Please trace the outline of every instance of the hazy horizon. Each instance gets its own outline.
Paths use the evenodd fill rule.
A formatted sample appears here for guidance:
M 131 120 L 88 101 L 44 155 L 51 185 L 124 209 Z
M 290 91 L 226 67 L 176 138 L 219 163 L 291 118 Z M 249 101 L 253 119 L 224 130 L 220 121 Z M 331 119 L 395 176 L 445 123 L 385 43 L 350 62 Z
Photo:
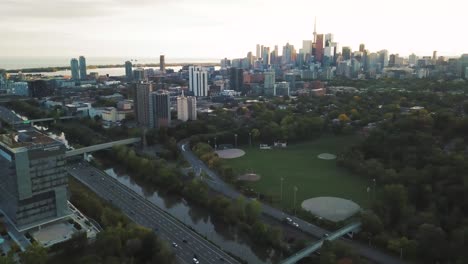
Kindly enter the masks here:
M 187 0 L 164 1 L 154 0 L 1 0 L 0 5 L 0 30 L 2 37 L 0 44 L 0 57 L 27 57 L 32 56 L 53 57 L 75 57 L 82 55 L 89 57 L 158 57 L 163 53 L 169 58 L 233 58 L 244 57 L 250 50 L 255 54 L 256 43 L 272 47 L 277 44 L 280 48 L 289 41 L 298 51 L 302 46 L 302 40 L 309 40 L 313 38 L 314 17 L 317 16 L 317 34 L 332 33 L 340 47 L 349 46 L 355 51 L 361 42 L 372 52 L 384 49 L 405 56 L 414 53 L 419 56 L 431 56 L 436 49 L 439 56 L 458 56 L 468 52 L 468 37 L 459 30 L 466 5 L 460 0 L 447 0 L 440 6 L 424 1 L 383 0 L 379 1 L 363 0 L 352 1 L 336 0 L 333 4 L 314 0 L 271 1 L 261 0 L 242 0 L 231 2 L 208 0 L 191 1 Z

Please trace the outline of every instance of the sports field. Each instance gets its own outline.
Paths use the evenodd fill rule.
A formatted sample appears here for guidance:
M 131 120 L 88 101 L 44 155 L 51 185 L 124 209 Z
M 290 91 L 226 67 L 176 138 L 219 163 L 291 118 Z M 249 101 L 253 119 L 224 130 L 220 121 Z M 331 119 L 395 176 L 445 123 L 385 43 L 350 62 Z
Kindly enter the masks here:
M 261 150 L 257 148 L 242 148 L 247 153 L 240 158 L 225 160 L 228 164 L 232 166 L 239 175 L 250 171 L 261 175 L 261 179 L 257 182 L 248 183 L 253 189 L 262 193 L 272 195 L 280 201 L 281 185 L 281 180 L 283 176 L 283 202 L 281 206 L 293 208 L 294 194 L 294 186 L 298 187 L 296 205 L 298 209 L 303 200 L 315 197 L 324 196 L 340 197 L 354 201 L 364 208 L 368 206 L 368 198 L 367 187 L 372 187 L 370 182 L 341 168 L 336 165 L 336 160 L 319 159 L 318 155 L 325 153 L 337 155 L 346 148 L 356 143 L 357 136 L 325 136 L 315 140 L 289 146 L 284 149 Z

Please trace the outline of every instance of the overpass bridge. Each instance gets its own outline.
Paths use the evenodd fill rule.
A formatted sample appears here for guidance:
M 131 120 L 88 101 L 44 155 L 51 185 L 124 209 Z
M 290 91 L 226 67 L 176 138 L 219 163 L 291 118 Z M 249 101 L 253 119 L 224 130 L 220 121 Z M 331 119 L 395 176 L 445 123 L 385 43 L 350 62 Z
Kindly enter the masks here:
M 321 239 L 313 244 L 305 248 L 286 259 L 281 262 L 281 264 L 292 264 L 296 263 L 303 258 L 307 257 L 308 256 L 319 249 L 320 249 L 326 239 L 327 240 L 332 241 L 338 239 L 344 235 L 351 232 L 356 232 L 360 230 L 361 224 L 360 222 L 356 222 L 348 225 L 340 229 L 326 237 Z
M 64 117 L 54 118 L 48 118 L 34 119 L 18 121 L 14 122 L 13 125 L 29 124 L 33 127 L 34 123 L 50 121 L 63 120 L 73 119 L 77 119 L 80 117 L 74 116 L 62 116 Z
M 93 152 L 105 149 L 111 148 L 114 146 L 123 145 L 127 145 L 137 143 L 141 141 L 141 138 L 130 138 L 128 139 L 121 140 L 100 144 L 99 144 L 78 149 L 72 150 L 66 152 L 66 157 L 70 157 L 79 155 L 83 155 L 90 152 Z

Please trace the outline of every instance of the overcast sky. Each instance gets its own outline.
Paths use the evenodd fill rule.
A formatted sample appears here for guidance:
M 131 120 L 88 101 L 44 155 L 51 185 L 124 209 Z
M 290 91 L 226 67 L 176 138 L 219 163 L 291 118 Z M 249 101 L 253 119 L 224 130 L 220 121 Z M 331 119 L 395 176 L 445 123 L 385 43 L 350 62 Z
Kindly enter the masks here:
M 158 57 L 161 53 L 174 58 L 203 58 L 244 57 L 248 51 L 255 52 L 256 43 L 272 46 L 276 44 L 281 47 L 288 42 L 296 46 L 297 51 L 302 45 L 302 40 L 312 38 L 314 15 L 318 18 L 317 33 L 333 33 L 340 46 L 350 46 L 354 50 L 363 42 L 370 51 L 386 49 L 391 53 L 398 53 L 405 56 L 413 52 L 419 55 L 432 55 L 432 50 L 437 50 L 439 55 L 453 56 L 468 52 L 468 37 L 465 13 L 468 6 L 463 0 L 446 0 L 442 1 L 426 0 L 338 0 L 331 1 L 316 0 L 136 0 L 0 0 L 0 56 L 78 56 Z

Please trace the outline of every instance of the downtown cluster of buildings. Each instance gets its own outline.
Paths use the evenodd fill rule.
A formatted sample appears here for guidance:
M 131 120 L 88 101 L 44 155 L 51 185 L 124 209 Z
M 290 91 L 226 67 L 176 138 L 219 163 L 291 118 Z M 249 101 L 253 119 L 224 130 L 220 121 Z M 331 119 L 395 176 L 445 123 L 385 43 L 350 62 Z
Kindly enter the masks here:
M 302 47 L 298 49 L 289 43 L 281 48 L 277 46 L 271 47 L 257 44 L 255 52 L 248 52 L 246 57 L 242 58 L 229 59 L 225 58 L 220 63 L 222 69 L 226 69 L 231 89 L 247 94 L 269 95 L 300 94 L 304 92 L 310 92 L 311 82 L 317 80 L 331 80 L 335 78 L 362 79 L 394 78 L 398 79 L 419 78 L 450 79 L 468 78 L 468 54 L 463 55 L 459 58 L 449 58 L 437 55 L 436 50 L 429 56 L 419 57 L 413 53 L 408 57 L 403 57 L 398 54 L 392 54 L 385 50 L 381 50 L 376 52 L 368 50 L 364 44 L 360 44 L 357 51 L 348 46 L 339 47 L 339 43 L 335 41 L 333 34 L 318 34 L 314 28 L 313 39 L 309 40 L 303 40 Z
M 149 77 L 148 71 L 143 68 L 138 68 L 134 70 L 130 61 L 125 62 L 125 74 L 126 80 L 130 83 L 134 105 L 135 118 L 139 127 L 152 128 L 171 127 L 171 107 L 173 103 L 171 103 L 171 97 L 174 98 L 174 93 L 171 93 L 168 89 L 164 89 L 164 85 L 158 86 L 155 81 L 151 81 Z M 200 94 L 201 90 L 194 92 L 195 96 L 185 96 L 182 88 L 178 89 L 176 93 L 182 93 L 176 99 L 177 119 L 183 121 L 196 120 L 197 116 L 197 101 L 196 96 L 204 96 Z M 160 73 L 164 74 L 166 72 L 165 67 L 165 60 L 164 55 L 160 55 Z M 205 74 L 205 82 L 207 86 L 207 75 Z M 197 83 L 201 83 L 200 79 Z M 196 75 L 191 76 L 191 78 Z

